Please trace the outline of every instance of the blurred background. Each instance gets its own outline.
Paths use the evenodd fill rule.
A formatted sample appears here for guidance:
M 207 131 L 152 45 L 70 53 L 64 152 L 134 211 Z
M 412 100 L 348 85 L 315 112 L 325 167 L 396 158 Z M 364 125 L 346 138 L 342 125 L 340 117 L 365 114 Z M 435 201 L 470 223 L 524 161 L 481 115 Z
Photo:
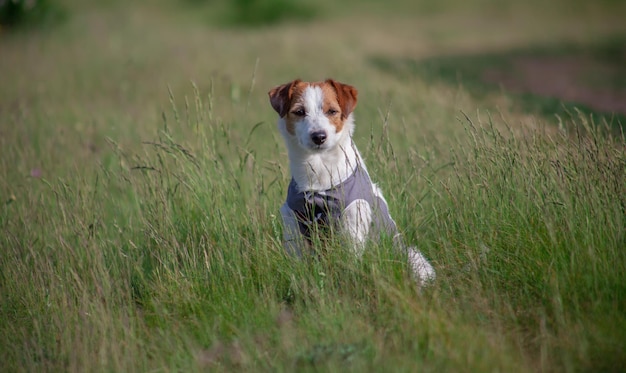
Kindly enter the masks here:
M 0 131 L 11 140 L 59 137 L 57 142 L 79 140 L 90 153 L 102 148 L 105 135 L 132 144 L 160 125 L 161 113 L 170 106 L 170 93 L 179 104 L 194 94 L 193 84 L 202 95 L 210 95 L 221 121 L 246 129 L 259 122 L 274 123 L 274 114 L 267 103 L 266 92 L 272 87 L 298 77 L 307 80 L 320 80 L 329 77 L 355 85 L 361 92 L 357 114 L 366 129 L 379 127 L 388 108 L 399 122 L 390 130 L 403 140 L 408 128 L 419 128 L 419 133 L 444 138 L 455 131 L 459 109 L 471 112 L 481 108 L 515 114 L 514 121 L 527 122 L 526 115 L 551 119 L 573 108 L 606 116 L 614 126 L 626 111 L 626 2 L 615 0 L 585 1 L 581 0 L 527 1 L 501 0 L 342 1 L 316 0 L 150 0 L 140 1 L 0 0 L 0 119 Z

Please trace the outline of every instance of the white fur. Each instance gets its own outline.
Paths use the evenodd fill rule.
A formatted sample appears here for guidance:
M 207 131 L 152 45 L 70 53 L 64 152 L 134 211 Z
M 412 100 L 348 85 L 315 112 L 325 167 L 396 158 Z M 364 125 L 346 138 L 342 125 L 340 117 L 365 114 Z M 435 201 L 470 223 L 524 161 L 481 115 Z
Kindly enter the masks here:
M 354 121 L 352 113 L 345 120 L 342 130 L 338 132 L 323 111 L 324 98 L 322 88 L 315 86 L 308 86 L 298 101 L 304 108 L 306 114 L 295 123 L 294 134 L 288 133 L 284 117 L 279 119 L 278 127 L 285 140 L 288 152 L 291 175 L 297 184 L 299 191 L 324 191 L 340 184 L 353 174 L 357 165 L 366 171 L 362 158 L 352 140 L 352 134 L 354 130 Z M 356 200 L 343 211 L 338 227 L 352 240 L 354 255 L 361 256 L 370 232 L 373 217 L 372 208 L 366 200 Z M 285 203 L 280 209 L 284 225 L 284 244 L 288 253 L 300 256 L 303 242 L 294 212 Z M 424 284 L 436 278 L 434 269 L 420 252 L 413 248 L 401 248 L 407 252 L 409 265 L 418 282 Z M 326 142 L 317 146 L 311 139 L 311 134 L 318 131 L 324 131 L 327 135 Z M 380 188 L 372 183 L 373 194 L 384 200 Z M 399 236 L 394 239 L 398 246 L 403 246 Z
M 283 221 L 283 245 L 288 254 L 297 256 L 301 256 L 301 247 L 303 247 L 303 241 L 302 236 L 299 231 L 299 227 L 295 213 L 289 207 L 287 203 L 285 203 L 281 206 L 280 211 Z
M 362 199 L 357 199 L 347 206 L 343 212 L 341 218 L 341 228 L 351 238 L 354 249 L 354 253 L 358 256 L 361 256 L 366 243 L 370 228 L 372 225 L 372 212 L 371 207 L 367 201 Z
M 434 280 L 436 276 L 435 271 L 433 267 L 423 255 L 423 254 L 413 247 L 406 248 L 407 252 L 409 265 L 414 275 L 421 285 L 424 285 L 429 282 Z
M 303 104 L 307 115 L 295 123 L 295 136 L 287 132 L 284 118 L 279 119 L 278 127 L 285 140 L 288 151 L 291 174 L 301 191 L 318 191 L 327 190 L 334 186 L 339 184 L 351 176 L 357 165 L 362 164 L 361 156 L 352 143 L 351 136 L 354 129 L 354 122 L 352 114 L 347 118 L 341 131 L 337 133 L 335 128 L 324 114 L 322 108 L 324 98 L 320 87 L 307 87 L 303 95 Z M 314 144 L 311 139 L 311 133 L 324 130 L 329 138 L 320 146 Z

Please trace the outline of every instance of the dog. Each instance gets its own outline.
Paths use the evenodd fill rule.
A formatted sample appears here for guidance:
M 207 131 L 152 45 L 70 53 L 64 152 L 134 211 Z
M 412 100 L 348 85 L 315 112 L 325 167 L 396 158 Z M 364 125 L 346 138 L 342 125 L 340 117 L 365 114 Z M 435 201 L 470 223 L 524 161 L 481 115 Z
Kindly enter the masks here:
M 394 246 L 406 253 L 408 263 L 417 282 L 423 285 L 434 280 L 436 272 L 426 258 L 414 248 L 405 247 L 394 221 L 389 214 L 388 206 L 379 187 L 371 181 L 363 160 L 352 139 L 355 127 L 353 113 L 357 103 L 358 92 L 354 87 L 330 79 L 320 82 L 305 82 L 298 79 L 278 86 L 268 92 L 271 106 L 279 115 L 278 128 L 285 141 L 288 152 L 291 177 L 286 200 L 280 209 L 283 222 L 283 243 L 287 252 L 300 257 L 306 247 L 310 246 L 312 234 L 322 226 L 338 230 L 348 237 L 355 255 L 360 258 L 365 247 L 368 237 L 385 233 L 393 237 Z

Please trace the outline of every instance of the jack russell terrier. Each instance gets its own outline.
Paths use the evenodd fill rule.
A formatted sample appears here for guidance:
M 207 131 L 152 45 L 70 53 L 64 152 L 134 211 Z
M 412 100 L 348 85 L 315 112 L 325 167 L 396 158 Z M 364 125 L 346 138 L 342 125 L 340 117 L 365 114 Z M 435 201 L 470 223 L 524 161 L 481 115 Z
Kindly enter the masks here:
M 329 79 L 323 82 L 310 83 L 297 80 L 275 87 L 269 91 L 270 104 L 279 115 L 278 127 L 286 142 L 292 179 L 289 185 L 286 201 L 280 209 L 284 226 L 283 236 L 285 249 L 291 254 L 300 256 L 304 247 L 311 243 L 312 232 L 321 227 L 331 227 L 344 233 L 351 241 L 355 255 L 360 256 L 370 235 L 384 232 L 392 237 L 396 247 L 405 252 L 415 279 L 422 285 L 435 279 L 435 271 L 425 257 L 414 248 L 407 248 L 403 244 L 395 223 L 389 213 L 387 204 L 379 187 L 371 181 L 362 158 L 353 141 L 354 121 L 352 113 L 356 105 L 358 92 L 354 87 Z

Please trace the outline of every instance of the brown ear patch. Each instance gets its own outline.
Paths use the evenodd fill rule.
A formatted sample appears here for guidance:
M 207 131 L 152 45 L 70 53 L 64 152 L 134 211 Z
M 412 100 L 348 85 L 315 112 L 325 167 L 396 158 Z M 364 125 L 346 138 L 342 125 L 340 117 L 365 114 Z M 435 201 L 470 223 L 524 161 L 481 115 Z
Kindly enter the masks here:
M 358 91 L 353 87 L 349 85 L 338 82 L 332 79 L 327 79 L 325 82 L 329 84 L 333 87 L 336 92 L 339 105 L 342 111 L 341 115 L 343 119 L 347 118 L 353 111 L 356 106 L 357 101 Z
M 275 111 L 279 114 L 281 118 L 285 116 L 288 112 L 290 107 L 293 96 L 293 92 L 294 88 L 302 80 L 297 79 L 293 81 L 273 88 L 268 92 L 270 100 L 271 105 Z

